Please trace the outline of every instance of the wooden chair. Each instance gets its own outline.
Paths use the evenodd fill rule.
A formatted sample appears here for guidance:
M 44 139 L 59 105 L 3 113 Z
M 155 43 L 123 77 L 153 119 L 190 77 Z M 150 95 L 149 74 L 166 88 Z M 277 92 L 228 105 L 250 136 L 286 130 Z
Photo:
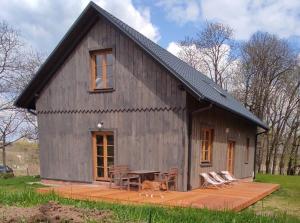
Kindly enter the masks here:
M 121 188 L 123 187 L 123 184 L 126 179 L 127 181 L 127 178 L 123 178 L 126 174 L 128 167 L 127 165 L 119 165 L 117 166 L 109 166 L 108 171 L 110 181 L 109 186 L 111 188 L 112 188 L 112 184 L 113 182 Z
M 214 171 L 210 171 L 212 172 L 209 172 L 209 175 L 216 181 L 224 184 L 228 184 L 227 185 L 232 183 L 231 181 L 224 179 L 219 175 L 215 172 Z
M 164 173 L 156 174 L 156 176 L 160 182 L 165 184 L 166 185 L 166 189 L 168 192 L 169 188 L 169 184 L 172 183 L 174 184 L 174 189 L 176 192 L 177 188 L 178 172 L 178 168 L 170 168 L 168 172 L 166 173 Z
M 119 188 L 123 188 L 126 186 L 128 191 L 129 189 L 130 191 L 130 186 L 137 185 L 139 190 L 140 190 L 141 185 L 140 178 L 138 175 L 133 175 L 129 174 L 130 171 L 128 165 L 117 165 L 115 166 L 110 166 L 109 169 L 109 174 L 110 182 L 109 186 L 111 189 L 112 185 L 112 181 L 113 182 L 116 184 L 118 184 Z
M 223 178 L 231 182 L 237 182 L 238 180 L 232 176 L 229 172 L 230 171 L 222 171 L 219 173 L 221 173 Z
M 211 187 L 211 186 L 218 189 L 219 188 L 225 185 L 223 184 L 225 183 L 218 182 L 212 178 L 206 173 L 201 173 L 200 175 L 204 180 L 203 185 L 202 183 L 202 187 Z

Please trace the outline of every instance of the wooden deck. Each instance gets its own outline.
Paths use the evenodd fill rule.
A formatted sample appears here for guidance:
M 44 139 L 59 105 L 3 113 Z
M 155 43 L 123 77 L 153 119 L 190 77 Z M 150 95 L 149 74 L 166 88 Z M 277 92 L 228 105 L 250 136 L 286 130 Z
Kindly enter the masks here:
M 279 185 L 275 184 L 258 183 L 248 182 L 240 182 L 232 186 L 220 189 L 198 189 L 187 192 L 177 192 L 173 191 L 167 192 L 161 192 L 162 197 L 158 196 L 150 197 L 138 192 L 114 189 L 110 189 L 104 186 L 94 185 L 67 185 L 55 187 L 41 188 L 37 189 L 39 193 L 48 193 L 53 191 L 63 197 L 82 200 L 104 201 L 129 204 L 150 204 L 168 206 L 195 207 L 196 208 L 205 208 L 217 210 L 228 210 L 239 211 L 249 206 L 275 191 L 279 189 Z M 160 195 L 156 193 L 155 195 Z

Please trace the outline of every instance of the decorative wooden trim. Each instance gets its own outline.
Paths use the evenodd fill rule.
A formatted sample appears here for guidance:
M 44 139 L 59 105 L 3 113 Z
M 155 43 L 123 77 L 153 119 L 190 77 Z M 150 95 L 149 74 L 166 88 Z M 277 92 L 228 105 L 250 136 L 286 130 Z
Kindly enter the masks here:
M 100 128 L 102 129 L 96 128 L 90 128 L 89 131 L 90 132 L 93 134 L 93 133 L 98 132 L 104 132 L 111 133 L 115 134 L 117 130 L 116 128 Z
M 180 111 L 184 111 L 187 109 L 184 107 L 158 107 L 156 108 L 149 107 L 145 108 L 121 108 L 101 109 L 86 109 L 62 110 L 43 110 L 37 111 L 37 114 L 41 115 L 42 114 L 85 114 L 92 113 L 111 113 L 130 112 L 152 112 L 171 111 L 175 111 L 173 112 Z
M 106 70 L 107 62 L 107 54 L 110 52 L 102 51 L 104 52 L 100 52 L 99 55 L 101 55 L 103 57 L 101 62 L 99 63 L 101 63 L 102 73 L 102 78 L 104 85 L 105 86 L 101 89 L 107 89 L 107 68 Z M 94 86 L 94 89 L 97 90 L 99 89 Z
M 249 163 L 250 153 L 250 139 L 248 136 L 246 139 L 246 146 L 245 150 L 246 148 L 245 153 L 245 163 L 243 164 L 248 164 Z
M 91 65 L 90 64 L 91 74 L 91 78 L 90 91 L 94 91 L 94 86 L 96 85 L 95 80 L 96 75 L 95 70 L 95 65 L 96 67 L 95 60 L 96 60 L 95 57 L 96 57 L 95 55 L 91 55 L 90 61 Z
M 208 167 L 212 167 L 212 163 L 211 162 L 209 163 L 200 163 L 200 167 L 204 167 L 202 168 Z
M 108 146 L 107 142 L 107 138 L 108 134 L 104 134 L 104 132 L 100 132 L 101 134 L 99 135 L 103 135 L 103 169 L 104 177 L 99 179 L 108 180 L 109 180 L 107 169 L 108 168 L 107 159 L 108 159 L 107 156 L 107 146 Z
M 87 92 L 91 94 L 104 93 L 108 93 L 113 92 L 116 90 L 113 88 L 108 88 L 104 89 L 100 89 L 90 90 Z
M 100 46 L 93 47 L 89 47 L 88 50 L 91 55 L 93 52 L 101 51 L 109 49 L 113 49 L 113 51 L 116 47 L 116 45 L 114 44 L 110 45 L 109 45 L 105 47 L 98 47 Z
M 101 48 L 101 49 L 90 51 L 89 50 L 90 54 L 90 55 L 94 55 L 103 54 L 110 52 L 114 51 L 113 50 L 113 48 Z
M 198 122 L 200 127 L 203 128 L 215 129 L 216 125 L 215 127 L 215 124 L 206 122 L 205 121 L 201 121 L 199 120 Z
M 97 176 L 97 171 L 96 164 L 97 166 L 96 162 L 97 162 L 95 158 L 97 156 L 95 146 L 96 148 L 96 135 L 94 134 L 92 134 L 92 154 L 93 170 L 93 180 L 96 180 Z

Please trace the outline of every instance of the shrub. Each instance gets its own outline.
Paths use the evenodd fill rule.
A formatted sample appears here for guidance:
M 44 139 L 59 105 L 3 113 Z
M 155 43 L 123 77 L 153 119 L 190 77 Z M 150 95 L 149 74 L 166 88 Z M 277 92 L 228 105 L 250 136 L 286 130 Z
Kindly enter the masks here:
M 7 179 L 15 177 L 14 176 L 14 174 L 12 173 L 0 173 L 0 179 Z

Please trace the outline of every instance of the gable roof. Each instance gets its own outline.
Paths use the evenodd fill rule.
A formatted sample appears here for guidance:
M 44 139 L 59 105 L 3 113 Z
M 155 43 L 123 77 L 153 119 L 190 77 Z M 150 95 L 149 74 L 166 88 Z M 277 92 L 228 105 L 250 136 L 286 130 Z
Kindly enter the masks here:
M 101 16 L 105 18 L 141 47 L 157 61 L 173 74 L 193 95 L 199 97 L 199 100 L 205 100 L 210 102 L 231 112 L 243 117 L 248 120 L 265 129 L 269 128 L 258 118 L 248 110 L 244 106 L 205 75 L 195 69 L 149 39 L 100 7 L 91 1 L 60 42 L 37 72 L 34 77 L 15 102 L 15 106 L 31 109 L 35 109 L 35 99 L 58 69 L 83 37 L 97 20 Z

